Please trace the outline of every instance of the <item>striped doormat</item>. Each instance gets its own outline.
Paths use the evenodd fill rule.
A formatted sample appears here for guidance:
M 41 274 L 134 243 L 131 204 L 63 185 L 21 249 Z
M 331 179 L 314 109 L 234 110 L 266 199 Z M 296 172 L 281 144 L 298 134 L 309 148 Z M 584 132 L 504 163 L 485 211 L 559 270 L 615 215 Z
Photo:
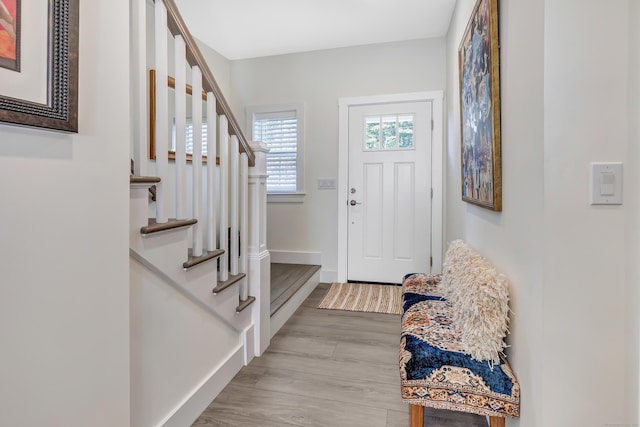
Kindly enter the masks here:
M 402 314 L 402 286 L 354 283 L 342 283 L 334 282 L 329 290 L 317 308 L 340 310 L 394 314 Z

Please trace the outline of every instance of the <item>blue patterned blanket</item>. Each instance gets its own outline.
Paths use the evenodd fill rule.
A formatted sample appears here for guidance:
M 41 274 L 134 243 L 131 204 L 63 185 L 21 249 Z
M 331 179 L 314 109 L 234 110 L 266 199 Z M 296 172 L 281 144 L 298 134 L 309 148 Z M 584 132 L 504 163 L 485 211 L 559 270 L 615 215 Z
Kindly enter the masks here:
M 400 368 L 402 392 L 402 398 L 409 403 L 430 407 L 491 416 L 502 416 L 519 417 L 520 405 L 520 387 L 506 359 L 503 355 L 499 364 L 491 366 L 488 362 L 481 362 L 473 359 L 461 350 L 459 330 L 452 321 L 451 304 L 439 295 L 438 286 L 441 279 L 439 275 L 413 274 L 406 276 L 403 282 L 403 301 L 402 332 L 400 348 Z

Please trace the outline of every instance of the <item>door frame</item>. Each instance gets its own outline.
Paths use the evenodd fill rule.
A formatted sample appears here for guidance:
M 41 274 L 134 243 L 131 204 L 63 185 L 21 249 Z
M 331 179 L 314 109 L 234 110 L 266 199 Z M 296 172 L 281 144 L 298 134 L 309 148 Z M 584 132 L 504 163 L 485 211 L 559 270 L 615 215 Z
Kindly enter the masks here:
M 348 226 L 348 177 L 349 107 L 356 106 L 422 101 L 432 102 L 433 126 L 432 136 L 431 167 L 433 196 L 431 206 L 431 252 L 433 259 L 433 267 L 425 266 L 424 273 L 440 273 L 442 264 L 444 224 L 443 211 L 444 184 L 443 180 L 444 172 L 444 126 L 443 91 L 416 92 L 356 97 L 346 97 L 338 99 L 339 118 L 338 175 L 338 253 L 337 280 L 341 282 L 347 282 L 348 264 Z

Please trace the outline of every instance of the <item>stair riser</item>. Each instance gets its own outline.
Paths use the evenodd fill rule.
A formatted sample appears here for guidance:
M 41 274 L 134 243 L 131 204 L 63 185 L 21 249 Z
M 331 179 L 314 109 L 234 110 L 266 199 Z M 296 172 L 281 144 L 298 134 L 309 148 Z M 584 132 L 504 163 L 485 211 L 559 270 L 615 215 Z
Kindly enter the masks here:
M 136 234 L 139 236 L 141 227 L 148 225 L 148 190 L 145 186 L 144 188 L 130 188 L 130 242 Z
M 182 264 L 187 258 L 188 253 L 187 232 L 188 228 L 182 228 L 151 234 L 146 236 L 142 236 L 139 229 L 137 234 L 130 242 L 130 246 L 143 255 L 148 259 L 153 261 L 155 265 L 175 269 L 182 270 Z

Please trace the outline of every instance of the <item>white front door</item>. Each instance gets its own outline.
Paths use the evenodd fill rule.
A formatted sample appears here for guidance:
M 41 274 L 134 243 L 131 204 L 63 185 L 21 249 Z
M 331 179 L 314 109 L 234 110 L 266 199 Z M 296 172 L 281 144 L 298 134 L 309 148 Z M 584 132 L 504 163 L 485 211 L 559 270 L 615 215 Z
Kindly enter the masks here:
M 414 272 L 430 272 L 431 240 L 431 189 L 432 103 L 428 101 L 412 102 L 349 106 L 348 121 L 348 174 L 347 275 L 349 281 L 400 283 L 404 274 Z

